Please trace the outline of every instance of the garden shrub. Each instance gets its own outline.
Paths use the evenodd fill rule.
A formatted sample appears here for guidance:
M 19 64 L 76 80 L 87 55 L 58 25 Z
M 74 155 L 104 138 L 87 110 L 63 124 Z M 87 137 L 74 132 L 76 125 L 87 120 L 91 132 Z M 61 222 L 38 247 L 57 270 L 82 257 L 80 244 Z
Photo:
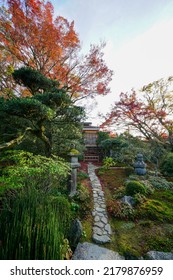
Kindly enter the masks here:
M 149 175 L 148 180 L 155 189 L 173 189 L 173 182 L 168 182 L 165 178 L 161 177 L 150 176 Z
M 90 192 L 88 187 L 82 184 L 78 184 L 77 193 L 74 197 L 74 202 L 79 204 L 80 206 L 80 213 L 79 213 L 81 218 L 84 218 L 87 213 L 90 212 L 91 204 Z
M 144 203 L 146 200 L 146 196 L 140 193 L 136 193 L 134 196 L 135 203 L 136 205 Z
M 77 195 L 79 200 L 83 202 L 86 200 L 90 199 L 90 193 L 88 187 L 87 187 L 84 185 L 80 184 L 78 187 L 78 195 Z
M 173 190 L 168 189 L 166 190 L 161 190 L 163 191 L 158 190 L 156 191 L 154 196 L 153 199 L 155 198 L 161 201 L 164 201 L 168 203 L 169 205 L 169 203 L 173 204 Z
M 139 181 L 140 180 L 140 176 L 135 174 L 131 174 L 130 176 L 129 174 L 128 180 L 133 181 Z
M 113 200 L 111 199 L 107 201 L 107 210 L 110 215 L 114 217 L 119 217 L 121 213 L 121 209 L 122 203 L 120 201 L 116 200 Z
M 136 194 L 136 193 L 145 194 L 146 194 L 147 191 L 146 190 L 145 185 L 144 185 L 141 183 L 137 181 L 128 181 L 126 184 L 126 194 L 132 196 Z
M 166 176 L 173 176 L 173 153 L 168 153 L 164 159 L 163 160 L 160 166 L 160 169 L 162 173 Z
M 78 180 L 79 179 L 81 180 L 89 178 L 89 175 L 86 173 L 81 171 L 77 173 Z
M 80 205 L 74 202 L 72 202 L 71 205 L 71 209 L 73 213 L 78 213 L 79 209 L 80 209 Z
M 115 199 L 119 199 L 123 197 L 124 195 L 125 197 L 125 187 L 124 186 L 120 186 L 115 192 L 113 195 L 114 200 Z
M 2 185 L 0 195 L 4 193 L 7 189 L 17 189 L 25 186 L 26 182 L 35 182 L 35 186 L 37 186 L 46 192 L 50 192 L 54 188 L 58 189 L 62 189 L 62 186 L 66 188 L 66 182 L 70 169 L 69 165 L 62 159 L 54 155 L 52 158 L 47 158 L 43 156 L 38 155 L 34 155 L 31 153 L 20 150 L 18 151 L 8 151 L 5 156 L 5 157 L 0 160 L 6 160 L 6 166 L 3 170 L 3 174 L 0 178 L 0 184 Z
M 112 167 L 116 165 L 116 163 L 112 157 L 105 157 L 103 160 L 103 167 L 108 168 Z
M 129 205 L 125 204 L 120 201 L 116 200 L 109 200 L 107 203 L 107 207 L 108 213 L 112 216 L 116 218 L 128 220 L 126 219 L 133 219 L 135 214 L 135 210 L 131 207 Z
M 142 180 L 140 181 L 144 186 L 145 184 L 146 194 L 148 194 L 148 195 L 153 193 L 154 192 L 154 188 L 149 180 Z

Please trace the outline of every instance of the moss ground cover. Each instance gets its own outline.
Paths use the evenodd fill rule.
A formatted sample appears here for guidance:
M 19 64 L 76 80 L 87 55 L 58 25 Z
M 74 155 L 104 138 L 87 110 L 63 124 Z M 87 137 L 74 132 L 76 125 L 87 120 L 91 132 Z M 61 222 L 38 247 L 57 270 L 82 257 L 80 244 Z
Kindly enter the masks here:
M 108 248 L 119 252 L 124 255 L 128 259 L 135 259 L 145 255 L 146 252 L 150 250 L 155 250 L 169 252 L 173 252 L 172 243 L 173 245 L 173 189 L 157 189 L 143 197 L 140 203 L 135 206 L 134 209 L 133 215 L 127 215 L 123 216 L 122 213 L 124 210 L 120 201 L 120 198 L 127 193 L 125 193 L 125 188 L 127 177 L 126 169 L 118 169 L 110 170 L 112 169 L 105 170 L 97 171 L 99 177 L 105 192 L 107 207 L 113 233 L 112 241 L 110 244 L 104 245 Z M 109 211 L 110 209 L 110 205 L 114 207 L 114 212 Z

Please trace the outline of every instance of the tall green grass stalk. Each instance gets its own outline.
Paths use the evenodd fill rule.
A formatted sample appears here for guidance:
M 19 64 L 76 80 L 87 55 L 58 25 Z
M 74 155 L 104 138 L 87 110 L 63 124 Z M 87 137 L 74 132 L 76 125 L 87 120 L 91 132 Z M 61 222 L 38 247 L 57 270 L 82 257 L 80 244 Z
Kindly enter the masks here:
M 70 205 L 67 199 L 62 196 L 52 197 L 31 186 L 20 190 L 15 199 L 8 199 L 4 205 L 5 205 L 1 213 L 0 220 L 0 238 L 1 242 L 0 251 L 0 259 L 7 259 L 24 260 L 27 259 L 59 259 L 63 259 L 63 255 L 62 253 L 64 240 L 68 233 L 71 217 Z

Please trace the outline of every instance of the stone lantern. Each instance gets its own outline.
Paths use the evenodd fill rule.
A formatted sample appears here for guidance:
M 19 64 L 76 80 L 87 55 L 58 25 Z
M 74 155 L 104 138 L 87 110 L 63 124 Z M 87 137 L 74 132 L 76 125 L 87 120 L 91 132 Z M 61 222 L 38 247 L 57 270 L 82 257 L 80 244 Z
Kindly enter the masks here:
M 81 154 L 77 153 L 74 153 L 72 152 L 68 155 L 70 155 L 70 160 L 71 172 L 70 181 L 69 190 L 70 194 L 68 195 L 73 196 L 76 194 L 77 182 L 77 168 L 81 167 L 80 166 L 80 163 L 78 161 L 78 156 Z
M 143 155 L 139 153 L 138 155 L 137 153 L 137 159 L 134 165 L 135 171 L 136 174 L 139 175 L 145 175 L 146 173 L 146 165 L 143 160 Z

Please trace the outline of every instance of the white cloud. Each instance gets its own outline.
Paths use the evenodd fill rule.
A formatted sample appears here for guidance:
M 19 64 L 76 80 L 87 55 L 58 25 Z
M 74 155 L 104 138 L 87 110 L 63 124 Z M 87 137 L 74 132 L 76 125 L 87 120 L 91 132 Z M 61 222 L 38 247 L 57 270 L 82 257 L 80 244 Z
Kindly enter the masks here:
M 93 116 L 95 116 L 95 120 L 98 124 L 100 120 L 96 118 L 98 110 L 103 113 L 106 113 L 114 102 L 118 100 L 120 92 L 125 91 L 130 91 L 131 88 L 140 89 L 142 86 L 159 79 L 163 77 L 167 77 L 173 75 L 173 42 L 172 37 L 173 23 L 173 19 L 168 21 L 163 21 L 155 25 L 150 29 L 133 40 L 124 45 L 121 49 L 117 50 L 115 45 L 113 39 L 108 41 L 105 50 L 105 59 L 110 69 L 114 69 L 114 76 L 112 81 L 111 86 L 112 93 L 107 96 L 98 98 L 98 104 L 97 108 L 93 112 Z
M 149 30 L 123 46 L 120 50 L 116 51 L 113 41 L 108 42 L 107 48 L 105 50 L 105 58 L 110 68 L 114 69 L 115 73 L 114 81 L 115 85 L 115 90 L 117 91 L 116 83 L 118 83 L 118 90 L 127 90 L 133 87 L 137 88 L 145 84 L 165 76 L 173 75 L 173 43 L 172 36 L 173 24 L 173 20 L 168 21 L 164 21 L 154 26 Z
M 117 100 L 121 91 L 127 91 L 133 88 L 137 89 L 146 84 L 165 76 L 173 75 L 173 42 L 172 38 L 173 22 L 171 16 L 173 9 L 173 1 L 168 0 L 138 1 L 134 1 L 127 3 L 116 0 L 115 1 L 109 0 L 105 2 L 105 0 L 90 0 L 86 1 L 80 0 L 68 0 L 65 4 L 58 8 L 58 4 L 56 11 L 71 20 L 75 19 L 75 25 L 80 38 L 83 42 L 85 51 L 91 43 L 99 42 L 100 37 L 107 41 L 107 45 L 105 49 L 105 59 L 107 64 L 110 69 L 114 70 L 114 75 L 113 80 L 110 85 L 112 93 L 107 96 L 97 98 L 98 107 L 92 111 L 93 118 L 100 111 L 106 113 L 113 102 Z M 53 0 L 54 3 L 59 1 Z

